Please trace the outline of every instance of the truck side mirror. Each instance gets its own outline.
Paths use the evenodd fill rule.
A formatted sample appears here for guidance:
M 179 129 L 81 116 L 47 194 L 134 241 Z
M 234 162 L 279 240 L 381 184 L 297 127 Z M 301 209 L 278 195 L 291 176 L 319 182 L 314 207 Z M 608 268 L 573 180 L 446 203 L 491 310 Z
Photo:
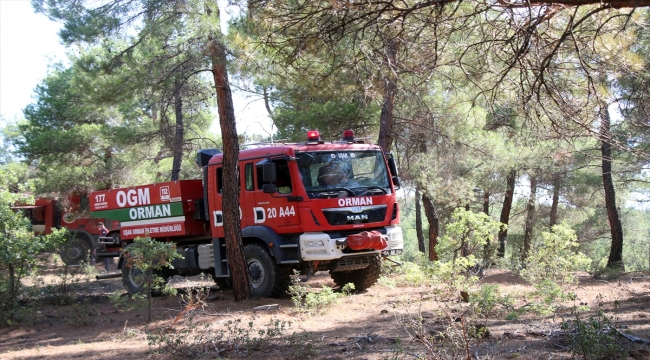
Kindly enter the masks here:
M 298 166 L 302 168 L 309 168 L 312 164 L 314 160 L 314 157 L 310 154 L 302 154 L 298 160 Z
M 387 160 L 388 160 L 388 164 L 390 172 L 392 177 L 396 177 L 398 176 L 398 172 L 395 160 L 392 156 L 391 154 L 386 154 L 389 156 Z
M 269 193 L 271 194 L 277 192 L 277 188 L 275 184 L 273 184 L 265 183 L 264 185 L 263 183 L 262 189 L 264 193 Z
M 272 162 L 267 162 L 262 165 L 263 178 L 263 182 L 266 184 L 270 183 L 274 183 L 276 180 L 277 175 L 276 170 L 276 164 Z
M 388 166 L 391 173 L 391 177 L 393 185 L 397 188 L 396 189 L 401 187 L 401 180 L 398 175 L 398 172 L 395 160 L 392 156 L 392 154 L 387 154 L 387 156 Z

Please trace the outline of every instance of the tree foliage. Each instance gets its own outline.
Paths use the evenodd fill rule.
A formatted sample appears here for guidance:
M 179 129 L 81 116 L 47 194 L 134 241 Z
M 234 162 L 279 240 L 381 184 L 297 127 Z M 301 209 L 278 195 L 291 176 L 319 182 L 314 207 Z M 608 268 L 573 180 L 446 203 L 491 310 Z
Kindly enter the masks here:
M 16 314 L 18 302 L 22 287 L 21 279 L 35 272 L 41 259 L 42 252 L 51 250 L 57 245 L 62 244 L 66 237 L 65 230 L 55 230 L 51 235 L 36 235 L 32 232 L 30 221 L 19 211 L 12 209 L 15 204 L 28 204 L 33 203 L 33 197 L 11 192 L 10 189 L 15 187 L 16 181 L 15 174 L 9 169 L 3 166 L 0 171 L 0 309 L 2 314 L 0 319 L 7 322 L 11 322 Z
M 59 36 L 67 44 L 80 43 L 88 45 L 101 44 L 108 55 L 102 63 L 104 72 L 130 65 L 138 68 L 135 73 L 148 73 L 147 67 L 155 68 L 152 81 L 172 85 L 170 93 L 168 87 L 153 88 L 172 96 L 162 97 L 168 100 L 172 98 L 176 120 L 174 146 L 175 168 L 179 165 L 178 157 L 183 145 L 183 109 L 181 93 L 187 90 L 185 86 L 191 78 L 204 71 L 211 71 L 219 114 L 224 156 L 224 183 L 223 190 L 224 229 L 229 255 L 229 265 L 233 273 L 235 296 L 237 300 L 248 298 L 251 289 L 245 260 L 238 216 L 239 192 L 236 168 L 239 147 L 232 99 L 227 70 L 226 45 L 220 26 L 222 20 L 217 2 L 209 3 L 189 1 L 168 2 L 157 0 L 114 0 L 99 4 L 92 1 L 82 1 L 71 5 L 68 1 L 50 0 L 34 0 L 33 5 L 37 10 L 64 24 Z M 177 170 L 172 170 L 172 176 L 177 176 Z

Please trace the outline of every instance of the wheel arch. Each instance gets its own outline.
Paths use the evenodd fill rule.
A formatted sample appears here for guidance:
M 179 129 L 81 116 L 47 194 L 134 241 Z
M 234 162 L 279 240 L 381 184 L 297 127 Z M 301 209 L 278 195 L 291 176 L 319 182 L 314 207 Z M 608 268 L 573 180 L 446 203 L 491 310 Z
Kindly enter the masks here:
M 84 230 L 74 229 L 68 229 L 69 233 L 75 237 L 79 240 L 84 242 L 88 247 L 89 250 L 92 250 L 97 243 L 97 236 L 95 236 Z
M 282 251 L 280 245 L 287 244 L 287 237 L 277 234 L 272 228 L 265 226 L 248 226 L 242 230 L 242 241 L 244 245 L 256 243 L 262 244 L 279 265 L 280 264 L 288 260 L 296 260 L 288 257 L 286 253 Z
M 128 246 L 129 245 L 133 243 L 132 241 L 126 242 L 122 242 L 122 249 L 120 252 L 119 261 L 118 259 L 117 269 L 120 270 L 121 270 L 124 262 L 124 251 Z

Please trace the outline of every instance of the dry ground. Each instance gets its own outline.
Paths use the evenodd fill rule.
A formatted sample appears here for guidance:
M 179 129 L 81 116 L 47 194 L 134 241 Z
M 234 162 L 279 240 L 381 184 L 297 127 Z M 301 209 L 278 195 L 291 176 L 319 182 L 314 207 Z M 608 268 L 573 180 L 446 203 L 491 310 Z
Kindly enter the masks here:
M 208 325 L 207 329 L 218 332 L 228 327 L 227 322 L 241 319 L 243 330 L 251 320 L 256 329 L 268 329 L 269 321 L 292 322 L 283 339 L 295 333 L 292 343 L 277 341 L 268 343 L 255 350 L 239 342 L 240 349 L 221 341 L 205 358 L 234 358 L 245 357 L 275 359 L 311 357 L 321 359 L 409 359 L 434 357 L 417 338 L 410 337 L 398 320 L 409 314 L 422 321 L 425 334 L 435 334 L 450 326 L 450 321 L 459 320 L 457 312 L 460 306 L 457 300 L 442 303 L 435 299 L 432 286 L 391 287 L 378 284 L 366 292 L 342 298 L 338 303 L 311 314 L 299 313 L 289 297 L 281 299 L 254 299 L 236 303 L 231 292 L 213 287 L 208 298 L 202 306 L 191 312 L 196 323 Z M 49 303 L 38 305 L 29 322 L 0 329 L 0 359 L 171 359 L 170 353 L 157 345 L 149 346 L 145 334 L 162 329 L 167 335 L 188 327 L 188 313 L 172 326 L 184 307 L 180 296 L 153 298 L 153 321 L 147 326 L 143 310 L 120 310 L 109 300 L 108 294 L 121 290 L 121 279 L 82 282 L 77 300 L 85 305 L 61 306 Z M 496 312 L 487 322 L 490 335 L 482 339 L 470 338 L 469 346 L 473 359 L 573 359 L 567 348 L 566 337 L 560 328 L 561 320 L 571 318 L 567 309 L 550 316 L 526 314 L 516 320 L 505 320 L 505 311 Z M 614 280 L 594 280 L 585 275 L 572 289 L 578 299 L 562 304 L 567 308 L 576 305 L 588 306 L 593 316 L 601 308 L 617 328 L 641 338 L 650 339 L 650 279 L 637 273 Z M 508 293 L 517 299 L 517 306 L 524 306 L 531 298 L 523 295 L 535 290 L 514 274 L 503 270 L 490 270 L 481 282 L 498 285 L 502 293 Z M 619 336 L 618 341 L 628 351 L 627 359 L 650 359 L 650 346 L 631 343 Z M 316 289 L 324 285 L 335 287 L 326 273 L 317 273 L 308 284 Z M 194 286 L 212 284 L 195 278 L 190 282 L 174 279 L 174 285 L 182 290 Z M 260 305 L 278 304 L 267 310 L 256 310 Z M 51 273 L 43 278 L 46 285 L 56 277 Z M 441 316 L 440 308 L 448 309 L 450 317 Z M 454 348 L 450 342 L 434 347 Z

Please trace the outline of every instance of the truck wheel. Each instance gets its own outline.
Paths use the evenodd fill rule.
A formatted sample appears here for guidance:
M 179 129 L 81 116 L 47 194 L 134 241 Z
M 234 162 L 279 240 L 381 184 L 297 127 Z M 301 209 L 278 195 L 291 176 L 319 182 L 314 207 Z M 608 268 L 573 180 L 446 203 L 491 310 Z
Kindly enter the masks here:
M 146 274 L 140 269 L 134 266 L 130 265 L 128 259 L 125 257 L 123 261 L 121 270 L 123 286 L 130 296 L 141 293 L 145 291 L 145 280 L 148 274 Z M 164 280 L 164 284 L 167 284 L 169 280 L 173 277 L 173 272 L 169 271 L 166 268 L 161 270 L 154 270 L 154 276 L 162 277 Z M 163 294 L 163 289 L 156 287 L 151 290 L 151 295 L 156 296 Z M 123 252 L 123 256 L 128 254 L 128 247 L 132 245 L 132 243 L 124 248 Z M 152 270 L 148 270 L 150 273 Z
M 61 252 L 60 253 L 62 261 L 68 266 L 73 265 L 79 265 L 83 262 L 88 260 L 89 249 L 87 244 L 84 240 L 79 238 L 80 235 L 72 234 L 70 238 L 66 242 Z
M 381 260 L 378 254 L 371 258 L 370 263 L 366 268 L 352 271 L 330 272 L 331 277 L 337 286 L 342 287 L 349 283 L 353 283 L 355 287 L 355 291 L 365 291 L 375 283 L 380 278 L 381 264 Z
M 253 288 L 253 296 L 258 297 L 275 297 L 283 295 L 287 290 L 290 283 L 290 273 L 287 267 L 278 266 L 266 250 L 257 244 L 247 244 L 244 249 L 247 265 Z
M 123 285 L 129 295 L 133 295 L 138 294 L 144 291 L 145 289 L 144 281 L 145 277 L 144 273 L 136 267 L 128 264 L 128 262 L 125 258 L 121 268 Z

